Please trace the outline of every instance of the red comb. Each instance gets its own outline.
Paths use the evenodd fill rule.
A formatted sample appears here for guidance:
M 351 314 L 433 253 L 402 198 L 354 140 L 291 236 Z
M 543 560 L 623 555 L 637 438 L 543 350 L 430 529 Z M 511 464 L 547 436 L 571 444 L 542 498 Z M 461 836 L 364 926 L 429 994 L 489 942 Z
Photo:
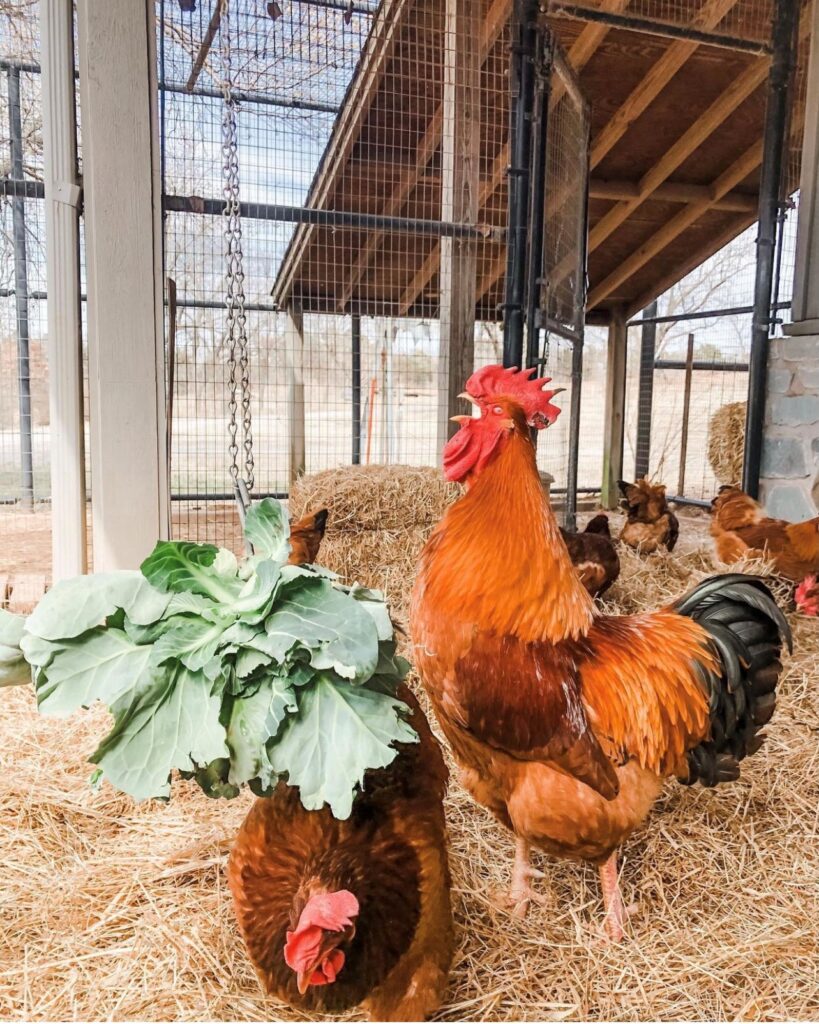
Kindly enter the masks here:
M 561 411 L 558 407 L 551 404 L 550 399 L 565 389 L 544 390 L 544 386 L 552 380 L 548 377 L 533 377 L 534 368 L 519 370 L 515 367 L 506 368 L 500 365 L 491 365 L 482 368 L 471 375 L 466 385 L 466 392 L 480 403 L 486 402 L 505 396 L 513 398 L 522 408 L 530 426 L 541 428 L 554 422 Z

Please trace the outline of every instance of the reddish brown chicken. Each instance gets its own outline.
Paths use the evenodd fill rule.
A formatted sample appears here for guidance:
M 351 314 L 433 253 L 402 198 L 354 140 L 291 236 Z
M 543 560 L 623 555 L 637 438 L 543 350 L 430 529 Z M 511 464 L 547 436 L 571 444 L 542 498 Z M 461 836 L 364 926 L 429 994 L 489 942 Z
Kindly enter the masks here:
M 602 513 L 592 518 L 581 533 L 571 533 L 561 528 L 560 532 L 568 551 L 573 564 L 583 585 L 592 596 L 599 596 L 605 593 L 620 575 L 620 561 L 611 535 L 608 517 Z
M 645 478 L 632 483 L 618 481 L 623 497 L 621 505 L 628 517 L 619 537 L 622 542 L 646 554 L 652 553 L 663 547 L 670 552 L 674 550 L 679 534 L 679 523 L 675 514 L 669 509 L 666 497 L 666 487 L 661 484 L 652 484 Z
M 325 508 L 313 513 L 306 515 L 291 525 L 290 532 L 291 553 L 289 559 L 291 564 L 311 564 L 315 562 L 325 531 L 329 511 Z
M 773 713 L 782 636 L 791 642 L 787 622 L 760 579 L 736 574 L 708 579 L 674 604 L 655 613 L 627 616 L 602 615 L 576 576 L 538 476 L 530 429 L 547 426 L 559 415 L 542 380 L 490 366 L 471 376 L 466 394 L 479 408 L 480 417 L 458 417 L 460 428 L 443 450 L 446 477 L 466 483 L 466 494 L 450 507 L 423 550 L 412 602 L 411 623 L 415 662 L 470 793 L 517 836 L 510 902 L 518 913 L 524 912 L 530 895 L 530 845 L 560 857 L 588 860 L 600 866 L 607 929 L 612 939 L 621 937 L 625 913 L 617 882 L 616 849 L 645 819 L 667 776 L 710 786 L 739 777 L 739 762 L 760 748 L 760 730 Z
M 798 524 L 767 517 L 759 504 L 737 487 L 724 486 L 712 503 L 711 532 L 719 558 L 725 562 L 733 562 L 745 555 L 761 555 L 771 560 L 781 575 L 797 583 L 810 574 L 819 572 L 819 516 Z
M 441 751 L 414 696 L 405 686 L 398 695 L 413 708 L 412 722 L 421 743 L 403 746 L 390 767 L 368 771 L 349 820 L 339 821 L 328 810 L 305 811 L 297 791 L 281 782 L 270 798 L 256 799 L 234 843 L 227 872 L 237 918 L 251 958 L 265 990 L 304 1012 L 335 1014 L 362 1004 L 373 1020 L 420 1021 L 438 1008 L 444 993 L 453 950 L 453 939 L 443 803 L 447 774 Z

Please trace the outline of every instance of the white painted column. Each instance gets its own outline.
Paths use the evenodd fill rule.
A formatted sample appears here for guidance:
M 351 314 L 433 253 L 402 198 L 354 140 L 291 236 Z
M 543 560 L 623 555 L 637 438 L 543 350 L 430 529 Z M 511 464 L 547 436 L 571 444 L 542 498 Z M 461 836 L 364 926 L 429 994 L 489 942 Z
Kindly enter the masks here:
M 814 3 L 812 11 L 812 27 L 808 70 L 800 181 L 800 197 L 798 213 L 792 317 L 793 323 L 784 328 L 787 334 L 819 334 L 819 3 Z
M 55 581 L 87 572 L 84 417 L 79 256 L 79 204 L 81 192 L 78 182 L 73 41 L 73 0 L 41 0 L 40 11 L 42 66 L 43 135 L 46 220 L 47 295 L 52 525 L 52 577 Z
M 809 64 L 807 71 L 806 111 L 803 137 L 792 312 L 792 323 L 783 326 L 785 337 L 773 339 L 770 344 L 760 489 L 761 498 L 769 514 L 793 521 L 801 521 L 815 516 L 819 510 L 819 2 L 813 5 Z
M 158 170 L 159 156 L 154 9 L 154 0 L 77 0 L 82 123 L 88 302 L 88 336 L 91 430 L 90 434 L 94 570 L 139 566 L 158 538 L 167 536 L 169 515 L 166 455 L 163 317 L 161 277 L 161 202 Z

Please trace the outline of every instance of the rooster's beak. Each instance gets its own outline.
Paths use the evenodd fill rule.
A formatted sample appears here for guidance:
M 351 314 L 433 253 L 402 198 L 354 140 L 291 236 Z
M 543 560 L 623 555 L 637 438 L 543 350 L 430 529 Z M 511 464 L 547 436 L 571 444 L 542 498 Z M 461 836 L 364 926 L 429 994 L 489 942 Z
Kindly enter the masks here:
M 457 415 L 450 417 L 451 421 L 461 425 L 472 420 L 473 417 L 465 415 Z
M 465 400 L 471 403 L 473 406 L 480 407 L 479 402 L 472 396 L 466 392 L 461 392 L 457 397 L 457 398 Z
M 304 995 L 308 989 L 313 971 L 315 967 L 310 970 L 297 973 L 297 986 L 300 995 Z

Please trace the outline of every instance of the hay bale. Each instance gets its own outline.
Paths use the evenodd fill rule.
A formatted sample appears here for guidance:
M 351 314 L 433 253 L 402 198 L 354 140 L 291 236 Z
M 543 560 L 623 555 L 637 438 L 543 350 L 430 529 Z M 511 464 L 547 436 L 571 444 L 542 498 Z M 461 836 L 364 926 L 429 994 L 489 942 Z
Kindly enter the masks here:
M 403 531 L 411 527 L 423 526 L 432 527 L 440 520 L 446 508 L 460 493 L 457 485 L 446 482 L 438 468 L 400 465 L 374 466 L 350 466 L 301 477 L 292 488 L 290 499 L 291 514 L 296 518 L 311 510 L 326 506 L 330 511 L 328 532 L 359 532 L 363 530 Z
M 712 417 L 709 424 L 708 443 L 708 459 L 716 478 L 723 485 L 737 486 L 741 483 L 745 432 L 746 402 L 734 402 L 722 406 Z
M 430 532 L 459 493 L 458 486 L 445 482 L 439 470 L 429 467 L 395 466 L 350 466 L 300 478 L 292 489 L 289 509 L 294 518 L 322 507 L 329 508 L 327 531 L 320 551 L 319 563 L 339 574 L 347 583 L 358 582 L 384 591 L 395 619 L 404 627 L 418 558 Z

